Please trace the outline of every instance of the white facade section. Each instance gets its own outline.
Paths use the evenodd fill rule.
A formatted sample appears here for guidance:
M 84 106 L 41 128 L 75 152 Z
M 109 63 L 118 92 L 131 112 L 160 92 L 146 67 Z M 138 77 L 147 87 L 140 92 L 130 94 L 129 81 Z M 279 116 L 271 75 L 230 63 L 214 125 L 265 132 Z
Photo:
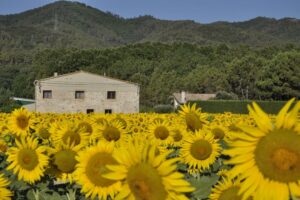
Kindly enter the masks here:
M 78 113 L 80 112 L 85 113 L 89 112 L 104 113 L 105 111 L 115 113 L 134 113 L 139 112 L 139 85 L 133 83 L 82 71 L 72 73 L 63 75 L 57 75 L 53 77 L 35 81 L 35 96 L 36 104 L 35 111 L 45 113 L 45 112 L 66 113 Z M 111 95 L 107 95 L 109 91 Z M 111 94 L 115 92 L 115 96 Z

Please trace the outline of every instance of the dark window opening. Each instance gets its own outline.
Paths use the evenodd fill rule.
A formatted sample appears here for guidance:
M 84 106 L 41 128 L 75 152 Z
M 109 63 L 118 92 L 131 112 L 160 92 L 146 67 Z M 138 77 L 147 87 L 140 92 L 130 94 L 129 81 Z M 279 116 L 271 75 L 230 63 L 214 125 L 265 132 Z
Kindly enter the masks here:
M 116 91 L 108 91 L 107 94 L 107 99 L 116 99 Z
M 43 90 L 43 98 L 46 99 L 51 99 L 52 97 L 52 90 Z
M 105 109 L 105 114 L 111 114 L 112 113 L 112 109 Z
M 75 91 L 75 99 L 84 99 L 84 91 Z
M 94 109 L 87 109 L 86 112 L 87 114 L 92 113 L 94 113 Z

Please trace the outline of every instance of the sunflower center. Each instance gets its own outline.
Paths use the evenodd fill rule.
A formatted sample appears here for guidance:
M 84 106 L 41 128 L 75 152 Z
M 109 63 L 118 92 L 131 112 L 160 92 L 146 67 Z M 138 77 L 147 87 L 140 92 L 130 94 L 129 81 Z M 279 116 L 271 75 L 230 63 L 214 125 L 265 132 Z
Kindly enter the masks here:
M 102 174 L 109 172 L 105 165 L 112 164 L 117 164 L 116 160 L 113 158 L 111 154 L 104 152 L 99 152 L 91 156 L 91 157 L 88 161 L 85 171 L 88 178 L 94 185 L 102 187 L 107 187 L 111 185 L 117 181 L 110 180 L 103 177 Z
M 29 123 L 29 119 L 25 116 L 21 115 L 22 116 L 18 116 L 17 119 L 17 123 L 18 127 L 22 129 L 26 129 L 27 128 Z
M 176 133 L 173 135 L 173 138 L 176 143 L 177 142 L 181 141 L 183 137 L 180 131 L 178 130 L 173 131 Z
M 103 134 L 104 138 L 108 141 L 118 141 L 120 139 L 121 135 L 120 131 L 115 127 L 110 126 L 106 127 L 103 131 Z
M 219 200 L 242 200 L 242 196 L 240 195 L 238 195 L 239 189 L 239 187 L 237 186 L 233 186 L 235 187 L 231 187 L 223 191 L 220 195 Z
M 300 136 L 295 131 L 283 129 L 278 129 L 280 130 L 275 130 L 267 134 L 267 135 L 260 139 L 255 150 L 255 160 L 259 169 L 264 176 L 272 180 L 283 182 L 294 182 L 300 180 Z
M 166 127 L 162 126 L 158 126 L 154 131 L 155 137 L 158 139 L 164 140 L 168 138 L 169 134 L 169 131 Z
M 203 125 L 197 114 L 194 113 L 194 112 L 191 112 L 187 113 L 185 117 L 187 126 L 188 129 L 194 132 L 195 131 L 201 129 Z
M 191 154 L 195 159 L 200 160 L 204 160 L 210 157 L 210 156 L 212 152 L 212 148 L 211 144 L 208 141 L 202 139 L 195 141 L 191 146 L 191 150 L 190 148 Z
M 25 170 L 30 170 L 30 171 L 34 169 L 38 164 L 38 156 L 34 150 L 30 149 L 23 149 L 19 151 L 18 156 L 18 162 L 22 168 L 27 169 Z
M 299 155 L 296 155 L 298 154 L 294 152 L 283 148 L 278 148 L 280 149 L 275 150 L 273 156 L 272 155 L 272 160 L 274 164 L 278 169 L 286 171 L 287 170 L 293 169 L 296 165 L 298 161 L 299 157 Z
M 133 131 L 134 133 L 138 133 L 139 132 L 139 128 L 135 127 L 134 126 Z
M 130 167 L 127 176 L 128 185 L 129 185 L 131 191 L 135 197 L 136 200 L 165 200 L 167 196 L 167 192 L 164 187 L 162 183 L 162 178 L 154 167 L 146 163 L 138 164 L 138 165 Z
M 214 128 L 213 130 L 212 128 L 212 132 L 214 135 L 214 139 L 223 139 L 225 135 L 223 130 L 220 128 Z
M 48 130 L 47 129 L 47 128 L 42 127 L 41 130 L 40 128 L 38 133 L 40 137 L 44 139 L 48 139 L 50 136 L 50 134 Z
M 65 173 L 71 173 L 75 170 L 75 166 L 77 163 L 76 159 L 75 158 L 76 154 L 74 151 L 70 150 L 62 150 L 58 152 L 54 155 L 54 163 L 60 171 L 64 172 Z

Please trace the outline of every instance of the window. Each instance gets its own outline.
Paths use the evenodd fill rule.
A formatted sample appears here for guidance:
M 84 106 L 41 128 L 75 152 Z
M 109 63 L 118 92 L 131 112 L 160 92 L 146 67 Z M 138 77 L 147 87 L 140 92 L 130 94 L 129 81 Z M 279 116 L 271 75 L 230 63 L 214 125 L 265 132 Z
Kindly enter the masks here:
M 87 109 L 86 112 L 87 114 L 92 113 L 94 113 L 94 109 Z
M 52 97 L 52 90 L 43 90 L 43 98 L 46 99 L 51 99 Z
M 75 99 L 84 99 L 84 91 L 75 91 Z
M 112 109 L 105 109 L 105 114 L 111 114 L 112 113 Z
M 108 91 L 107 94 L 107 99 L 116 99 L 116 92 L 114 91 Z

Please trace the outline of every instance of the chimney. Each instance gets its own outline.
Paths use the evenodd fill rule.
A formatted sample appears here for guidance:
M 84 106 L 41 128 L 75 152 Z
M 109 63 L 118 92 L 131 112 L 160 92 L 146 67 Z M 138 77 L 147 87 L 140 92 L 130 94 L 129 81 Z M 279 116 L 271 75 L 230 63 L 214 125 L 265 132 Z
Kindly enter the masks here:
M 186 103 L 186 92 L 185 91 L 181 91 L 181 103 Z
M 54 77 L 57 77 L 58 75 L 58 73 L 56 72 L 54 72 Z

